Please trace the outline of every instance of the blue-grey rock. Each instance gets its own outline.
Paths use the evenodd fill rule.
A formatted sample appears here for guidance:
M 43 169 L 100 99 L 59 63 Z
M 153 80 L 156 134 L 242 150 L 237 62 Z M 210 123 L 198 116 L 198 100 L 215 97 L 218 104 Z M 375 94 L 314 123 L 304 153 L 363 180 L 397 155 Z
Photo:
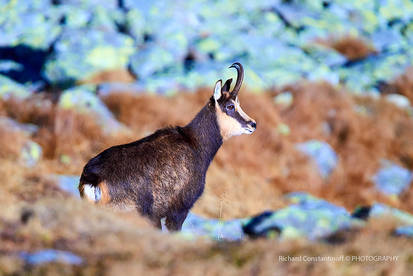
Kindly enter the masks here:
M 407 226 L 401 226 L 396 228 L 394 232 L 396 235 L 410 237 L 410 238 L 413 237 L 413 225 L 409 225 Z
M 0 60 L 0 74 L 2 73 L 6 73 L 10 71 L 22 71 L 23 69 L 23 65 L 19 63 L 9 60 Z
M 286 107 L 290 106 L 293 102 L 293 94 L 292 96 L 291 92 L 283 92 L 274 97 L 274 102 L 279 105 Z
M 397 106 L 401 108 L 408 108 L 411 106 L 410 101 L 407 97 L 400 94 L 389 94 L 384 97 L 387 101 L 392 103 Z
M 328 177 L 337 165 L 338 159 L 337 155 L 331 147 L 330 145 L 324 142 L 315 140 L 311 140 L 306 142 L 297 144 L 296 146 L 298 150 L 309 156 L 316 164 L 319 170 L 321 176 L 325 178 Z
M 59 188 L 74 196 L 75 197 L 80 198 L 80 196 L 78 188 L 79 182 L 79 176 L 65 175 L 52 175 L 51 178 L 52 180 L 56 181 L 57 184 Z
M 17 99 L 23 99 L 29 97 L 31 94 L 24 86 L 2 75 L 0 75 L 0 98 L 4 98 L 6 99 L 12 97 L 16 98 Z
M 140 82 L 128 83 L 115 82 L 112 82 L 108 83 L 100 83 L 97 89 L 97 94 L 100 96 L 104 97 L 114 93 L 136 93 L 134 94 L 144 93 L 145 89 L 145 88 Z
M 345 84 L 349 89 L 363 93 L 378 92 L 377 81 L 389 81 L 412 65 L 413 51 L 410 46 L 413 40 L 412 3 L 403 0 L 352 1 L 268 0 L 248 3 L 237 1 L 175 1 L 173 5 L 169 1 L 117 0 L 100 1 L 96 0 L 68 0 L 62 1 L 35 0 L 23 2 L 17 1 L 0 1 L 0 47 L 13 47 L 24 45 L 34 49 L 41 49 L 49 56 L 48 48 L 54 46 L 41 73 L 49 83 L 68 87 L 103 70 L 123 68 L 130 64 L 134 73 L 140 77 L 139 85 L 145 89 L 167 93 L 180 89 L 192 89 L 213 83 L 223 70 L 213 72 L 218 67 L 226 67 L 234 61 L 241 61 L 246 69 L 245 83 L 253 90 L 260 90 L 275 86 L 279 87 L 305 79 L 312 81 L 324 80 L 334 85 Z M 317 44 L 317 40 L 343 37 L 348 35 L 364 38 L 372 43 L 379 54 L 356 62 L 347 61 L 341 54 Z M 25 63 L 16 60 L 14 64 L 0 61 L 0 73 L 10 70 L 20 71 L 19 63 L 27 70 Z M 41 90 L 45 83 L 38 84 L 37 80 L 24 81 L 8 75 L 34 90 Z M 194 66 L 188 66 L 185 58 L 190 51 L 195 53 Z
M 0 31 L 2 34 L 0 37 L 0 46 L 7 46 L 11 47 L 23 44 L 30 47 L 41 49 L 47 49 L 60 33 L 61 29 L 57 19 L 52 17 L 47 16 L 44 12 L 50 7 L 50 1 L 44 0 L 36 0 L 32 1 L 27 1 L 27 3 L 22 3 L 22 1 L 2 1 L 0 4 Z
M 115 134 L 121 131 L 127 131 L 126 126 L 116 120 L 116 119 L 110 111 L 101 100 L 94 92 L 95 87 L 90 85 L 85 85 L 81 86 L 78 86 L 64 91 L 60 97 L 58 104 L 60 108 L 67 109 L 72 109 L 82 113 L 87 113 L 93 116 L 99 124 L 103 129 L 105 133 L 110 134 Z
M 24 166 L 29 167 L 33 167 L 39 162 L 42 157 L 42 152 L 43 154 L 42 147 L 38 144 L 30 140 L 26 142 L 25 143 L 21 149 L 20 158 L 20 159 Z
M 372 42 L 374 47 L 377 51 L 382 52 L 392 50 L 397 50 L 399 47 L 403 42 L 403 37 L 399 30 L 392 29 L 388 28 L 384 28 L 376 31 L 372 33 L 371 38 L 370 38 Z
M 189 213 L 186 219 L 183 224 L 181 233 L 184 235 L 192 235 L 197 237 L 202 236 L 211 238 L 218 241 L 237 241 L 241 240 L 244 236 L 242 229 L 241 224 L 243 220 L 239 219 L 224 221 L 216 219 L 207 219 L 191 213 Z
M 325 201 L 304 193 L 295 193 L 295 194 L 286 195 L 295 203 L 289 206 L 273 212 L 267 212 L 252 218 L 243 225 L 243 230 L 251 236 L 267 236 L 274 232 L 280 232 L 281 238 L 295 238 L 304 237 L 313 240 L 325 237 L 339 230 L 348 229 L 356 225 L 360 225 L 360 221 L 352 218 L 348 212 L 342 207 L 337 206 Z
M 345 67 L 339 68 L 340 81 L 344 83 L 354 92 L 363 92 L 363 93 L 377 90 L 376 86 L 379 81 L 389 81 L 398 75 L 403 73 L 406 68 L 411 64 L 411 59 L 407 53 L 403 52 L 401 53 L 384 53 L 380 55 L 374 55 L 367 58 L 362 61 L 360 61 Z
M 390 216 L 395 218 L 408 225 L 413 225 L 413 215 L 404 211 L 399 210 L 399 209 L 388 206 L 384 204 L 378 203 L 376 203 L 371 206 L 369 213 L 369 217 L 377 217 Z
M 384 166 L 379 170 L 373 178 L 376 188 L 381 192 L 387 195 L 400 195 L 403 191 L 407 190 L 410 185 L 412 178 L 412 173 L 408 170 L 393 163 L 389 162 L 384 162 Z
M 137 75 L 139 79 L 146 79 L 156 73 L 163 72 L 173 65 L 176 61 L 171 53 L 165 49 L 155 44 L 151 44 L 135 53 L 131 58 L 131 68 L 135 75 Z
M 27 264 L 35 266 L 50 263 L 61 263 L 73 265 L 80 265 L 83 263 L 83 259 L 77 255 L 67 251 L 58 250 L 50 249 L 44 249 L 32 253 L 26 252 L 20 252 L 19 257 L 24 260 Z
M 40 160 L 42 156 L 42 147 L 38 144 L 30 139 L 33 134 L 38 131 L 38 127 L 32 124 L 23 124 L 11 119 L 7 117 L 0 116 L 0 127 L 4 129 L 9 132 L 18 133 L 26 137 L 26 138 L 20 149 L 20 153 L 18 157 L 20 164 L 26 167 L 32 167 L 36 165 Z
M 108 31 L 108 32 L 90 29 L 77 29 L 73 30 L 68 30 L 64 31 L 54 47 L 54 55 L 49 58 L 45 65 L 45 77 L 52 83 L 72 83 L 78 80 L 84 80 L 102 71 L 107 70 L 125 68 L 129 62 L 129 58 L 134 51 L 133 40 L 129 37 L 125 35 Z
M 38 131 L 39 127 L 33 124 L 26 124 L 20 123 L 8 117 L 4 116 L 0 116 L 0 127 L 2 127 L 14 132 L 21 132 L 27 135 L 28 136 L 30 136 L 34 134 Z

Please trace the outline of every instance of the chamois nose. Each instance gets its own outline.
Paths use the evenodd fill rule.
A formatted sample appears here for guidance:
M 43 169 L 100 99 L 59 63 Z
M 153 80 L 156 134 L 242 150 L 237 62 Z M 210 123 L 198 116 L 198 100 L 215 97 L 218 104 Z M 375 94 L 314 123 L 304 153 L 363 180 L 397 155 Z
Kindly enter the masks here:
M 250 124 L 252 128 L 253 127 L 255 130 L 256 128 L 256 122 L 252 121 Z

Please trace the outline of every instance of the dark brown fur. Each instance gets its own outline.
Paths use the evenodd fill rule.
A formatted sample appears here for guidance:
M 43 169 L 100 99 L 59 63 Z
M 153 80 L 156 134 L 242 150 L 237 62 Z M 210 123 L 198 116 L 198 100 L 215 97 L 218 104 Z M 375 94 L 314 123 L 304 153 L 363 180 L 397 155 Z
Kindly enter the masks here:
M 206 172 L 211 161 L 222 143 L 222 139 L 216 119 L 214 102 L 210 101 L 187 126 L 162 129 L 147 137 L 129 144 L 111 147 L 90 160 L 84 168 L 80 182 L 79 189 L 83 197 L 83 184 L 98 185 L 104 181 L 107 185 L 109 192 L 111 204 L 122 206 L 126 202 L 134 202 L 136 208 L 141 214 L 150 218 L 156 226 L 160 226 L 160 219 L 166 216 L 166 225 L 169 230 L 179 230 L 189 210 L 202 193 L 204 188 Z
M 222 80 L 218 81 L 215 86 L 214 95 L 189 124 L 183 127 L 164 128 L 140 140 L 128 144 L 111 147 L 90 160 L 84 168 L 80 180 L 79 189 L 81 196 L 85 196 L 85 185 L 98 187 L 99 196 L 94 198 L 87 196 L 91 201 L 99 203 L 110 203 L 118 207 L 135 208 L 143 215 L 151 219 L 156 226 L 161 227 L 160 220 L 166 216 L 166 225 L 169 230 L 180 230 L 188 212 L 204 190 L 206 172 L 212 160 L 225 139 L 244 133 L 252 133 L 256 127 L 256 123 L 243 112 L 238 103 L 237 96 L 243 77 L 243 69 L 241 64 L 235 62 L 231 67 L 236 68 L 238 73 L 237 80 L 233 91 L 229 92 L 231 79 L 221 88 Z

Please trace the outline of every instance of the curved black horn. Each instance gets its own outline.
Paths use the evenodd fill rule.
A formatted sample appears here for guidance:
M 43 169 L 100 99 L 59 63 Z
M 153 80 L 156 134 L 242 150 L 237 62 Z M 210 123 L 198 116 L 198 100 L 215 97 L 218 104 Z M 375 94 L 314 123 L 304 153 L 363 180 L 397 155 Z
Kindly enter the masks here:
M 243 67 L 239 62 L 235 62 L 228 68 L 235 68 L 237 71 L 237 78 L 236 83 L 234 87 L 232 92 L 230 93 L 234 96 L 236 96 L 238 93 L 240 89 L 243 79 L 244 75 L 244 71 Z

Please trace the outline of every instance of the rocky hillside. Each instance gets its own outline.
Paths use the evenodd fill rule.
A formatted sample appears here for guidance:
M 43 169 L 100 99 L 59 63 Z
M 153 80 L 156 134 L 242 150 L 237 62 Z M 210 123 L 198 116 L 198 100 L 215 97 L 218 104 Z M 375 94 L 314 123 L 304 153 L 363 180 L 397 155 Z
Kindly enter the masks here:
M 0 275 L 114 275 L 151 273 L 177 275 L 272 275 L 276 274 L 311 275 L 327 274 L 406 275 L 412 270 L 413 222 L 413 108 L 413 81 L 411 41 L 413 37 L 413 5 L 411 1 L 308 1 L 302 0 L 280 1 L 175 1 L 173 5 L 168 1 L 13 0 L 0 2 L 0 209 Z M 241 105 L 259 124 L 254 135 L 235 137 L 224 144 L 208 171 L 205 192 L 193 208 L 180 233 L 164 233 L 155 229 L 136 213 L 122 213 L 80 201 L 77 189 L 78 179 L 84 165 L 89 159 L 107 147 L 139 139 L 164 126 L 186 124 L 210 98 L 215 80 L 232 76 L 233 72 L 226 68 L 234 61 L 241 61 L 246 69 L 245 87 L 240 92 Z M 335 257 L 337 260 L 321 261 L 317 257 Z M 298 259 L 285 261 L 288 255 Z

